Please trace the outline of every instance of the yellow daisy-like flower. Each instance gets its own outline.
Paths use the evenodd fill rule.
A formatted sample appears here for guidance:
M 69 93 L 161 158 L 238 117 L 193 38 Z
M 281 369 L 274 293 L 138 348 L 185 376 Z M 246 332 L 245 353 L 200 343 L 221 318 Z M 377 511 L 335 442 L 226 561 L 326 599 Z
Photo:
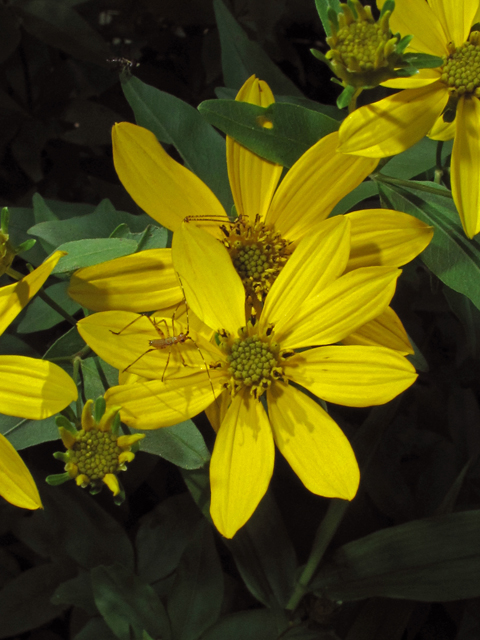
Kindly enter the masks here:
M 119 435 L 120 419 L 118 406 L 111 406 L 106 410 L 105 399 L 101 397 L 94 403 L 91 399 L 87 401 L 83 408 L 81 420 L 81 429 L 77 431 L 76 427 L 62 417 L 57 420 L 61 439 L 68 452 L 56 452 L 54 457 L 65 462 L 65 473 L 49 476 L 46 481 L 52 485 L 58 485 L 70 479 L 75 479 L 78 486 L 85 488 L 90 485 L 90 493 L 94 495 L 100 491 L 104 484 L 112 491 L 117 505 L 124 501 L 125 495 L 117 476 L 120 471 L 126 471 L 126 462 L 130 462 L 136 457 L 131 449 L 134 444 L 145 437 L 144 434 L 126 435 Z
M 258 156 L 228 137 L 226 150 L 228 174 L 238 219 L 231 224 L 222 206 L 210 189 L 195 175 L 168 155 L 150 131 L 129 123 L 115 125 L 113 132 L 113 151 L 116 170 L 125 187 L 137 204 L 161 225 L 175 231 L 186 218 L 206 229 L 226 246 L 250 296 L 255 300 L 263 299 L 297 244 L 328 216 L 337 203 L 364 180 L 376 167 L 378 161 L 336 153 L 338 138 L 336 133 L 326 136 L 305 153 L 288 172 L 277 189 L 283 168 Z M 78 302 L 94 310 L 118 309 L 137 312 L 164 309 L 181 301 L 183 297 L 171 260 L 170 249 L 148 251 L 79 271 L 72 278 L 69 293 Z M 347 214 L 352 224 L 351 254 L 346 269 L 377 265 L 400 266 L 411 260 L 427 246 L 432 236 L 432 229 L 410 215 L 387 210 L 374 209 Z M 268 85 L 252 76 L 240 90 L 237 99 L 266 107 L 275 101 Z M 402 336 L 403 349 L 408 349 L 408 340 Z
M 218 416 L 217 433 L 210 469 L 212 495 L 211 516 L 220 532 L 229 539 L 250 517 L 267 489 L 273 470 L 275 443 L 307 488 L 318 495 L 350 500 L 355 496 L 359 481 L 359 470 L 350 444 L 338 426 L 322 407 L 295 386 L 301 386 L 326 401 L 361 407 L 388 402 L 414 382 L 417 374 L 409 362 L 396 351 L 380 347 L 334 345 L 386 309 L 394 293 L 399 270 L 393 267 L 361 267 L 344 274 L 350 253 L 351 222 L 347 217 L 339 216 L 323 223 L 318 231 L 303 238 L 270 289 L 258 321 L 245 315 L 245 289 L 224 247 L 205 231 L 188 224 L 177 230 L 173 243 L 174 261 L 184 283 L 189 308 L 218 334 L 220 345 L 211 344 L 204 356 L 209 364 L 209 371 L 184 367 L 183 376 L 167 376 L 161 381 L 163 367 L 136 369 L 148 356 L 140 360 L 129 369 L 150 379 L 109 389 L 105 397 L 108 405 L 121 405 L 122 420 L 132 428 L 154 429 L 179 423 L 209 407 Z M 93 314 L 78 323 L 79 331 L 89 345 L 103 358 L 116 349 L 116 367 L 122 357 L 125 368 L 133 362 L 128 336 L 121 339 L 105 326 L 105 314 Z M 190 336 L 203 351 L 201 338 L 192 331 Z M 264 392 L 266 396 L 268 415 L 259 399 Z
M 35 420 L 44 419 L 62 410 L 77 398 L 77 388 L 70 376 L 62 369 L 51 362 L 23 356 L 0 356 L 0 404 L 2 413 L 14 416 Z M 10 503 L 28 509 L 40 508 L 42 504 L 34 480 L 19 455 L 5 437 L 0 434 L 0 494 Z M 38 291 L 46 280 L 64 252 L 56 252 L 34 271 L 14 284 L 0 288 L 0 336 L 8 326 Z
M 438 140 L 454 139 L 451 167 L 452 194 L 466 234 L 470 239 L 480 231 L 480 32 L 470 30 L 480 18 L 479 1 L 473 0 L 396 0 L 391 22 L 393 30 L 414 36 L 408 50 L 443 57 L 444 65 L 434 69 L 422 69 L 414 77 L 387 81 L 386 86 L 405 89 L 376 103 L 359 108 L 348 116 L 342 124 L 339 131 L 341 152 L 375 158 L 399 154 L 427 135 Z M 377 5 L 382 6 L 384 0 L 377 0 Z

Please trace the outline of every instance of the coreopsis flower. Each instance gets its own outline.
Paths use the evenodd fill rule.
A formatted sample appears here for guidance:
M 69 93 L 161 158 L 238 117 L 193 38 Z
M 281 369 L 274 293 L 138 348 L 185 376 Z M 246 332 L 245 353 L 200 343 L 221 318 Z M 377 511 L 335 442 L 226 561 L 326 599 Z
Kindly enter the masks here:
M 164 227 L 176 232 L 185 218 L 202 227 L 224 243 L 244 284 L 247 294 L 260 311 L 262 301 L 299 241 L 311 232 L 319 222 L 326 219 L 336 204 L 363 181 L 377 167 L 377 160 L 336 153 L 338 133 L 324 137 L 304 154 L 288 172 L 277 189 L 283 168 L 258 156 L 227 136 L 226 149 L 228 174 L 238 219 L 232 223 L 213 192 L 195 175 L 168 155 L 150 131 L 130 123 L 120 123 L 113 128 L 113 148 L 115 167 L 122 183 L 139 206 Z M 164 309 L 182 301 L 183 296 L 171 262 L 170 249 L 147 251 L 78 271 L 72 278 L 69 292 L 72 297 L 86 307 L 96 310 L 123 310 L 138 312 Z M 376 209 L 355 212 L 347 215 L 351 222 L 351 251 L 346 270 L 367 266 L 400 266 L 411 260 L 427 246 L 432 236 L 432 229 L 414 217 L 390 210 Z M 374 332 L 384 344 L 408 351 L 410 347 L 401 323 L 391 310 L 382 324 L 377 322 Z M 268 85 L 252 76 L 241 89 L 236 99 L 267 107 L 275 100 Z
M 390 156 L 400 153 L 416 143 L 427 134 L 437 140 L 454 139 L 451 167 L 452 194 L 466 235 L 471 238 L 480 231 L 480 129 L 478 125 L 480 114 L 480 32 L 471 29 L 480 18 L 479 0 L 395 0 L 396 8 L 391 18 L 392 29 L 414 35 L 408 50 L 443 57 L 443 66 L 431 69 L 422 69 L 414 77 L 387 81 L 386 86 L 405 89 L 376 103 L 364 106 L 350 114 L 342 124 L 339 131 L 341 152 L 375 158 Z M 384 0 L 376 0 L 380 7 Z
M 153 429 L 177 424 L 210 407 L 218 414 L 217 433 L 210 470 L 212 496 L 211 515 L 221 534 L 230 538 L 249 519 L 268 487 L 274 465 L 274 442 L 307 488 L 318 495 L 352 500 L 359 484 L 359 468 L 347 438 L 327 412 L 296 385 L 324 400 L 358 408 L 387 402 L 411 385 L 417 376 L 410 363 L 396 351 L 381 347 L 335 344 L 384 311 L 389 305 L 400 270 L 389 266 L 361 267 L 344 273 L 350 255 L 351 221 L 344 215 L 321 223 L 315 232 L 303 237 L 268 292 L 260 318 L 245 317 L 245 290 L 225 248 L 204 230 L 188 224 L 177 230 L 173 241 L 174 263 L 181 276 L 190 309 L 216 332 L 218 340 L 205 346 L 201 336 L 190 330 L 191 349 L 201 349 L 209 366 L 186 367 L 161 380 L 166 351 L 154 350 L 132 364 L 133 338 L 118 333 L 112 312 L 94 314 L 77 323 L 82 337 L 105 360 L 115 354 L 115 364 L 148 379 L 111 388 L 105 396 L 108 405 L 121 406 L 122 420 L 132 428 Z M 269 413 L 259 399 L 265 394 Z M 148 348 L 148 337 L 143 333 L 143 348 Z
M 67 452 L 56 452 L 53 457 L 65 462 L 65 473 L 48 476 L 46 481 L 52 485 L 58 485 L 70 479 L 75 479 L 77 485 L 83 488 L 90 486 L 90 493 L 93 495 L 100 492 L 104 484 L 112 491 L 116 503 L 121 504 L 126 497 L 118 478 L 118 473 L 127 469 L 126 464 L 136 458 L 132 448 L 138 441 L 144 438 L 144 434 L 119 435 L 120 420 L 119 411 L 120 407 L 111 406 L 106 409 L 104 397 L 99 397 L 95 403 L 90 398 L 84 406 L 81 418 L 81 429 L 79 430 L 61 415 L 57 420 L 60 436 Z
M 29 357 L 19 356 L 0 356 L 0 400 L 2 413 L 27 419 L 40 420 L 49 417 L 62 410 L 77 398 L 77 388 L 70 376 L 62 369 L 53 363 Z M 34 480 L 18 454 L 4 436 L 0 436 L 0 495 L 13 504 L 28 509 L 39 509 L 42 505 Z M 35 270 L 14 284 L 0 288 L 0 335 L 37 292 L 46 280 L 64 252 L 56 252 Z

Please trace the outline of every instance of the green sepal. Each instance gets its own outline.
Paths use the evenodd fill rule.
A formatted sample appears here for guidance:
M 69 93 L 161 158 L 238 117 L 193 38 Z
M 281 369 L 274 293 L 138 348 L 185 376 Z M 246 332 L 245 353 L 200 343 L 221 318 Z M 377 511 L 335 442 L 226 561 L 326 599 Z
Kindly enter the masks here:
M 55 452 L 54 454 L 53 452 L 53 457 L 56 459 L 66 463 L 70 461 L 70 456 L 67 454 L 69 453 L 61 452 Z
M 122 505 L 125 500 L 125 492 L 122 486 L 120 484 L 121 488 L 121 489 L 119 493 L 115 496 L 114 497 L 114 501 L 115 505 L 120 506 Z
M 343 109 L 349 105 L 357 89 L 351 85 L 347 85 L 337 99 L 336 104 L 339 109 Z
M 62 427 L 74 435 L 77 435 L 78 432 L 76 428 L 66 417 L 62 415 L 58 415 L 55 419 L 55 423 L 58 428 Z
M 382 18 L 384 14 L 388 11 L 393 12 L 395 8 L 395 4 L 394 0 L 387 0 L 382 7 L 380 14 L 380 19 Z
M 335 10 L 330 6 L 327 12 L 327 15 L 328 19 L 334 27 L 338 30 L 339 28 L 339 24 L 337 14 Z
M 442 66 L 444 62 L 442 58 L 434 56 L 428 54 L 412 53 L 407 53 L 403 55 L 403 60 L 409 65 L 413 66 L 418 69 L 427 68 L 437 68 Z
M 36 240 L 34 239 L 29 239 L 19 245 L 15 248 L 15 252 L 18 254 L 25 252 L 31 249 L 36 244 Z
M 70 480 L 71 480 L 71 476 L 66 472 L 62 474 L 56 474 L 50 475 L 45 478 L 45 480 L 49 485 L 54 486 L 58 486 Z
M 8 207 L 3 207 L 1 211 L 1 230 L 3 234 L 8 235 L 8 231 L 10 216 Z
M 316 49 L 312 48 L 311 47 L 310 51 L 315 58 L 327 65 L 332 72 L 333 73 L 335 73 L 333 66 L 328 58 L 320 51 Z
M 407 35 L 400 39 L 400 35 L 398 32 L 394 37 L 398 37 L 399 39 L 397 43 L 395 48 L 395 52 L 398 54 L 403 54 L 403 53 L 410 43 L 413 38 L 413 35 Z M 418 55 L 416 54 L 405 54 L 406 56 L 411 55 Z M 423 55 L 428 55 L 426 54 L 420 54 Z M 426 56 L 429 57 L 431 56 Z
M 111 431 L 114 436 L 117 436 L 119 432 L 120 428 L 120 416 L 119 412 L 117 412 L 112 423 L 111 427 Z
M 95 400 L 93 416 L 94 415 L 95 423 L 99 424 L 105 412 L 106 408 L 106 404 L 105 400 L 103 396 L 100 396 Z
M 99 494 L 102 490 L 103 487 L 102 486 L 94 485 L 89 491 L 90 495 L 95 495 Z
M 354 2 L 351 1 L 353 0 L 347 0 L 347 5 L 350 9 L 355 19 L 358 20 L 358 12 Z

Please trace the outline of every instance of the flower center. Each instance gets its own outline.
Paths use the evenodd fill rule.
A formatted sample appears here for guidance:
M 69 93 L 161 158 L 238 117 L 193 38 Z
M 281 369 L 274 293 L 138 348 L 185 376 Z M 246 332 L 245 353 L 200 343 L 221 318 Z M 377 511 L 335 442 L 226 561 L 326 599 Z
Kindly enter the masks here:
M 293 249 L 290 246 L 290 242 L 282 238 L 278 232 L 262 223 L 257 215 L 253 224 L 245 217 L 241 217 L 227 226 L 222 224 L 221 228 L 225 236 L 223 243 L 228 250 L 234 266 L 244 285 L 249 298 L 263 301 L 273 283 L 288 259 Z
M 3 275 L 10 266 L 13 260 L 15 253 L 12 248 L 9 242 L 9 235 L 4 233 L 0 230 L 0 275 Z
M 449 56 L 444 58 L 445 61 L 442 70 L 441 80 L 448 86 L 451 94 L 460 96 L 466 94 L 473 94 L 480 98 L 480 32 L 474 31 L 469 35 L 469 40 L 452 51 Z
M 272 382 L 280 380 L 285 381 L 282 361 L 295 353 L 290 350 L 281 350 L 279 344 L 272 341 L 273 327 L 269 327 L 262 336 L 255 332 L 253 323 L 251 320 L 247 326 L 239 329 L 238 338 L 232 339 L 230 335 L 225 331 L 220 334 L 220 348 L 225 352 L 228 365 L 228 373 L 232 376 L 226 385 L 233 397 L 242 387 L 248 387 L 252 396 L 257 399 L 268 389 Z
M 338 40 L 335 46 L 335 48 L 340 54 L 347 67 L 356 71 L 358 66 L 363 71 L 373 70 L 378 67 L 378 57 L 377 50 L 382 50 L 389 39 L 389 34 L 384 32 L 379 24 L 362 21 L 358 22 L 354 22 L 340 29 L 337 35 Z
M 109 431 L 104 432 L 95 429 L 86 432 L 80 431 L 77 435 L 77 441 L 72 447 L 70 461 L 78 467 L 78 472 L 87 476 L 91 481 L 100 480 L 107 474 L 115 474 L 120 470 L 119 457 L 123 450 L 117 443 L 117 437 Z

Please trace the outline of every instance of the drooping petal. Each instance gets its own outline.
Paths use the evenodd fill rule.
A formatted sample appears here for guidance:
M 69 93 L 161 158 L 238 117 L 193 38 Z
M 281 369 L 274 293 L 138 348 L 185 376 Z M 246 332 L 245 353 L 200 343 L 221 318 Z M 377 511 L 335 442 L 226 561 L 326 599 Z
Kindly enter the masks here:
M 339 138 L 340 142 L 339 151 L 352 154 L 378 158 L 395 155 L 404 151 L 413 145 L 425 136 L 443 110 L 448 100 L 448 92 L 446 86 L 439 81 L 426 87 L 405 90 L 372 104 L 364 106 L 356 110 L 347 117 L 342 124 L 339 131 Z
M 408 360 L 397 352 L 381 347 L 359 346 L 328 346 L 309 350 L 296 355 L 286 361 L 285 373 L 293 380 L 326 401 L 353 407 L 364 407 L 383 404 L 390 401 L 410 386 L 417 377 L 415 370 Z
M 274 226 L 285 238 L 296 243 L 315 225 L 325 219 L 340 200 L 357 186 L 374 170 L 378 163 L 375 159 L 355 158 L 337 152 L 338 140 L 338 133 L 335 132 L 324 137 L 301 156 L 288 172 L 276 192 L 265 222 Z
M 211 501 L 210 512 L 215 525 L 222 535 L 231 539 L 235 534 L 250 518 L 267 489 L 273 472 L 274 460 L 274 444 L 269 420 L 261 403 L 248 396 L 248 392 L 244 391 L 237 394 L 233 399 L 216 437 L 210 467 Z
M 0 356 L 0 406 L 3 414 L 35 420 L 42 420 L 62 410 L 78 397 L 77 387 L 71 378 L 63 369 L 48 361 L 22 356 Z
M 439 17 L 433 9 L 431 1 L 430 6 L 426 2 L 414 0 L 395 0 L 395 8 L 390 19 L 390 23 L 393 34 L 399 32 L 402 36 L 413 35 L 414 37 L 409 46 L 407 51 L 415 51 L 441 57 L 447 53 L 446 46 L 448 42 L 448 38 Z M 377 5 L 380 10 L 386 0 L 377 0 Z
M 464 99 L 459 99 L 456 118 L 457 123 L 451 162 L 451 175 L 452 193 L 466 236 L 472 239 L 480 230 L 480 101 L 476 98 Z
M 381 314 L 388 306 L 395 292 L 396 280 L 402 271 L 389 267 L 365 267 L 350 272 L 335 281 L 318 295 L 311 298 L 299 306 L 298 312 L 285 323 L 279 322 L 275 327 L 275 338 L 286 349 L 336 343 L 354 332 L 360 327 Z
M 189 306 L 198 318 L 214 330 L 225 329 L 230 332 L 236 332 L 238 328 L 245 325 L 245 289 L 224 246 L 209 234 L 189 223 L 185 223 L 175 232 L 172 248 L 174 266 L 181 278 Z
M 173 265 L 170 249 L 153 249 L 144 251 L 76 271 L 72 276 L 68 292 L 71 297 L 83 306 L 95 311 L 120 310 L 139 312 L 163 309 L 179 303 L 183 297 Z
M 442 25 L 443 29 L 447 36 L 447 42 L 451 41 L 457 47 L 464 43 L 468 38 L 473 22 L 474 18 L 479 6 L 479 0 L 429 0 L 430 6 Z
M 402 266 L 411 260 L 424 250 L 433 237 L 433 228 L 427 225 L 415 217 L 404 213 L 386 209 L 372 209 L 352 212 L 345 216 L 351 221 L 351 251 L 349 260 L 346 268 L 350 270 L 366 266 Z
M 127 312 L 106 311 L 90 315 L 77 323 L 78 331 L 87 344 L 104 360 L 122 372 L 126 369 L 131 373 L 150 379 L 166 379 L 179 375 L 189 375 L 196 367 L 205 370 L 205 362 L 217 361 L 220 354 L 219 350 L 190 328 L 185 342 L 178 338 L 173 344 L 164 343 L 160 341 L 187 335 L 186 325 L 170 318 L 149 317 Z M 150 341 L 156 341 L 151 346 Z
M 257 214 L 264 219 L 282 172 L 283 166 L 268 161 L 247 149 L 228 135 L 226 141 L 226 151 L 228 174 L 233 197 L 238 216 L 248 216 L 252 222 Z M 273 95 L 267 83 L 251 76 L 244 84 L 236 96 L 236 100 L 266 107 L 275 102 Z
M 27 467 L 15 449 L 11 444 L 4 436 L 0 434 L 0 495 L 10 503 L 16 506 L 27 509 L 34 510 L 42 507 L 42 502 L 35 483 Z
M 111 473 L 105 475 L 102 479 L 102 480 L 108 487 L 114 496 L 118 495 L 120 492 L 120 487 L 118 479 L 116 475 Z
M 151 380 L 147 382 L 112 387 L 105 393 L 106 404 L 121 405 L 122 409 L 120 413 L 122 421 L 130 427 L 148 430 L 171 426 L 184 421 L 196 415 L 202 411 L 220 395 L 223 384 L 226 380 L 225 375 L 217 371 L 210 371 L 210 376 L 205 372 L 193 373 L 180 379 L 170 378 L 164 380 Z
M 318 495 L 353 500 L 358 488 L 360 475 L 355 455 L 348 440 L 334 420 L 326 413 L 324 409 L 302 392 L 290 385 L 276 383 L 267 390 L 267 399 L 271 424 L 277 446 L 290 465 L 307 489 Z
M 453 139 L 455 135 L 456 127 L 456 120 L 450 123 L 446 123 L 443 121 L 443 117 L 441 113 L 428 133 L 428 137 L 438 141 L 447 141 Z
M 66 255 L 66 252 L 61 251 L 57 251 L 44 261 L 39 267 L 16 283 L 0 288 L 0 336 L 13 320 L 40 289 L 62 256 Z
M 186 216 L 225 216 L 225 211 L 213 192 L 191 171 L 177 162 L 167 154 L 151 131 L 130 123 L 124 122 L 115 125 L 112 131 L 113 153 L 115 168 L 122 183 L 135 202 L 155 220 L 165 227 L 174 231 L 182 222 Z
M 367 323 L 342 340 L 342 343 L 346 345 L 362 345 L 381 346 L 398 351 L 403 355 L 413 354 L 414 350 L 408 338 L 408 336 L 399 318 L 390 306 L 381 315 Z
M 337 216 L 323 222 L 316 226 L 316 232 L 305 235 L 298 245 L 275 281 L 267 296 L 260 320 L 260 330 L 264 329 L 270 323 L 286 322 L 298 309 L 299 301 L 303 301 L 309 296 L 320 292 L 342 274 L 347 264 L 350 248 L 350 224 L 346 216 Z
M 231 402 L 231 396 L 228 390 L 224 390 L 214 403 L 210 404 L 205 410 L 205 413 L 211 425 L 215 432 L 219 432 L 218 431 L 229 407 Z

